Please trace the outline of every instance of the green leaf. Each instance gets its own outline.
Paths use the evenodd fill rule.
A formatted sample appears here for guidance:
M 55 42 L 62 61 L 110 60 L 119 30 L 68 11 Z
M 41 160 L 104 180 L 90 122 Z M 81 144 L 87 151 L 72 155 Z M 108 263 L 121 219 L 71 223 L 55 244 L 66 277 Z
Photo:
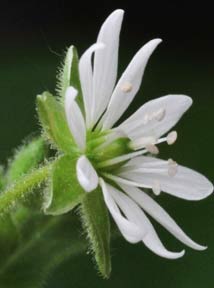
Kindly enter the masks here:
M 30 141 L 30 142 L 23 145 L 18 149 L 15 152 L 13 159 L 11 159 L 9 165 L 7 175 L 6 175 L 8 184 L 9 183 L 11 183 L 17 180 L 32 169 L 37 167 L 39 163 L 43 161 L 45 157 L 46 151 L 46 147 L 43 139 L 41 138 L 37 138 Z
M 64 99 L 66 91 L 69 86 L 73 86 L 78 92 L 78 94 L 76 100 L 80 107 L 83 113 L 83 100 L 81 86 L 79 74 L 79 63 L 78 54 L 76 49 L 73 45 L 67 50 L 64 62 L 59 74 L 58 79 L 59 80 L 57 89 L 59 94 L 64 101 Z
M 98 269 L 104 278 L 109 278 L 111 271 L 110 243 L 110 228 L 109 215 L 104 201 L 102 192 L 100 188 L 97 189 L 87 194 L 82 203 L 81 208 L 83 224 L 84 228 L 85 227 L 91 243 L 91 247 L 94 254 Z
M 59 103 L 49 92 L 45 92 L 41 95 L 37 96 L 37 109 L 39 117 L 40 122 L 43 128 L 45 137 L 56 147 L 65 152 L 68 153 L 74 152 L 77 149 L 72 138 L 72 134 L 71 134 L 66 121 L 64 109 L 61 103 Z
M 79 184 L 76 174 L 76 159 L 69 155 L 64 155 L 57 160 L 53 166 L 52 171 L 52 177 L 50 190 L 49 192 L 50 194 L 45 205 L 45 213 L 53 215 L 59 215 L 67 212 L 71 210 L 78 204 L 82 201 L 86 193 Z

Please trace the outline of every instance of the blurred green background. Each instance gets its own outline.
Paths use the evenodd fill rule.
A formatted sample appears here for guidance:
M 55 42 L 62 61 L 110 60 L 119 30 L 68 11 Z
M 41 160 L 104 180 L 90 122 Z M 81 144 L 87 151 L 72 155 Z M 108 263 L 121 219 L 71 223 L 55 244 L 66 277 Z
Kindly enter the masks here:
M 18 3 L 2 0 L 0 16 L 0 89 L 1 93 L 0 118 L 0 157 L 1 163 L 6 163 L 6 159 L 12 155 L 12 150 L 19 145 L 26 136 L 39 131 L 35 109 L 35 96 L 45 90 L 55 91 L 56 73 L 65 48 L 72 44 L 76 45 L 80 54 L 95 41 L 100 26 L 109 13 L 116 8 L 122 8 L 126 10 L 120 45 L 120 74 L 126 66 L 135 52 L 147 41 L 155 37 L 161 37 L 164 41 L 152 57 L 147 68 L 141 89 L 127 115 L 148 100 L 171 93 L 186 94 L 193 98 L 194 104 L 176 127 L 179 137 L 174 147 L 163 145 L 160 156 L 167 159 L 171 157 L 179 163 L 190 167 L 204 174 L 212 181 L 214 177 L 213 154 L 214 137 L 213 128 L 214 88 L 214 27 L 210 7 L 204 3 L 191 5 L 181 1 L 168 4 L 163 2 L 152 3 L 127 1 L 112 3 L 104 2 L 97 6 L 92 2 L 86 4 L 69 1 L 22 1 Z M 214 284 L 214 208 L 213 197 L 197 202 L 188 202 L 165 195 L 161 195 L 158 200 L 189 235 L 199 243 L 208 245 L 206 252 L 197 252 L 187 248 L 184 258 L 174 261 L 166 260 L 154 255 L 141 244 L 131 245 L 121 238 L 112 242 L 112 254 L 113 270 L 111 279 L 106 281 L 99 278 L 89 255 L 85 253 L 68 260 L 51 276 L 46 288 L 62 288 L 73 287 L 77 288 L 96 287 L 136 287 L 212 288 Z M 155 223 L 161 237 L 168 248 L 180 250 L 183 246 Z

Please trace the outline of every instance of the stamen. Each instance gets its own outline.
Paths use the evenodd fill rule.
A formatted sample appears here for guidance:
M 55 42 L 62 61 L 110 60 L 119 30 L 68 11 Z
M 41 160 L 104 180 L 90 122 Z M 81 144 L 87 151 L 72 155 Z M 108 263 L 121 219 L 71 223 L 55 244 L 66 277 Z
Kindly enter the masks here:
M 131 92 L 133 87 L 131 83 L 127 82 L 123 83 L 121 87 L 120 87 L 122 91 L 126 93 Z
M 174 144 L 177 139 L 177 132 L 175 131 L 170 132 L 166 137 L 159 138 L 156 144 L 161 144 L 159 143 L 167 142 L 168 145 L 170 145 Z
M 161 191 L 161 189 L 159 181 L 155 180 L 153 183 L 152 188 L 153 193 L 157 196 L 160 195 Z
M 175 176 L 177 172 L 178 168 L 178 165 L 174 160 L 170 159 L 168 161 L 168 175 L 171 177 Z
M 131 159 L 137 156 L 143 155 L 143 154 L 147 153 L 147 150 L 145 149 L 141 149 L 143 150 L 140 150 L 136 152 L 129 153 L 124 155 L 113 158 L 99 163 L 97 166 L 99 168 L 101 168 L 114 165 Z
M 172 131 L 165 137 L 160 138 L 157 140 L 152 136 L 142 137 L 134 140 L 130 142 L 129 147 L 134 150 L 136 150 L 141 149 L 145 147 L 148 151 L 149 152 L 153 154 L 158 154 L 159 152 L 158 147 L 157 149 L 156 144 L 159 144 L 163 142 L 167 142 L 168 145 L 170 145 L 174 144 L 177 139 L 177 133 L 176 131 Z
M 155 120 L 160 121 L 162 121 L 164 118 L 166 114 L 166 110 L 162 108 L 160 108 L 155 114 L 154 112 L 154 116 Z
M 159 152 L 159 150 L 157 146 L 155 145 L 149 144 L 151 145 L 146 145 L 146 147 L 144 148 L 148 149 L 146 150 L 152 154 L 157 155 Z
M 168 144 L 169 145 L 170 145 L 174 144 L 177 139 L 177 132 L 175 131 L 170 132 L 167 136 L 166 139 L 166 140 Z
M 129 147 L 134 150 L 136 150 L 140 149 L 149 145 L 155 145 L 156 143 L 156 139 L 154 137 L 150 136 L 146 137 L 142 137 L 137 139 L 130 142 Z
M 151 188 L 151 186 L 145 185 L 141 183 L 140 183 L 130 180 L 123 178 L 107 173 L 103 173 L 104 176 L 109 179 L 119 183 L 131 186 L 143 188 Z

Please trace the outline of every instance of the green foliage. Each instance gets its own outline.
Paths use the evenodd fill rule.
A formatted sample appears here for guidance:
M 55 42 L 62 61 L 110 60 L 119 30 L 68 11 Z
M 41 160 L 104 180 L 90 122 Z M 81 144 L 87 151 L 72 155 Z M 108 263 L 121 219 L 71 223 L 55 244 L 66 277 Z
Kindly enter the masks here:
M 1 268 L 3 264 L 4 266 L 5 261 L 9 256 L 11 254 L 16 250 L 18 243 L 19 237 L 19 233 L 18 235 L 17 230 L 10 215 L 4 215 L 6 216 L 0 218 L 0 256 L 1 254 L 0 261 L 0 266 Z M 1 280 L 0 283 L 0 287 L 2 287 L 1 284 Z
M 86 193 L 84 192 L 77 179 L 76 172 L 76 159 L 69 155 L 65 155 L 57 159 L 53 166 L 52 171 L 52 175 L 51 186 L 49 190 L 50 194 L 48 198 L 48 202 L 44 212 L 47 214 L 57 215 L 65 213 L 71 210 L 78 204 L 81 202 Z
M 76 151 L 75 145 L 71 134 L 66 121 L 64 109 L 61 103 L 59 103 L 49 92 L 45 92 L 41 95 L 37 96 L 37 108 L 39 119 L 43 129 L 45 138 L 50 141 L 50 142 L 54 147 L 59 149 L 62 151 L 69 153 Z
M 10 161 L 6 177 L 7 178 L 7 182 L 10 183 L 15 181 L 28 172 L 36 167 L 40 163 L 44 160 L 46 152 L 46 147 L 43 139 L 41 138 L 36 138 L 25 144 L 15 151 L 15 153 L 14 157 Z
M 38 288 L 43 287 L 51 272 L 67 258 L 83 251 L 86 245 L 78 235 L 77 227 L 72 215 L 69 211 L 80 204 L 83 223 L 86 230 L 99 271 L 104 278 L 109 278 L 111 271 L 110 244 L 110 229 L 109 216 L 100 187 L 90 193 L 86 193 L 79 184 L 76 173 L 76 163 L 81 153 L 77 147 L 67 124 L 64 107 L 64 97 L 68 87 L 72 86 L 78 90 L 77 102 L 84 114 L 83 100 L 79 75 L 78 55 L 76 50 L 73 46 L 68 49 L 63 67 L 59 76 L 58 92 L 60 97 L 55 98 L 49 91 L 37 96 L 37 110 L 44 138 L 37 138 L 25 144 L 16 151 L 14 156 L 10 161 L 6 171 L 2 168 L 0 172 L 0 197 L 0 252 L 1 256 L 0 263 L 0 287 L 10 288 L 16 287 L 29 288 Z M 93 164 L 101 159 L 111 157 L 117 153 L 121 143 L 100 150 L 98 160 L 95 151 L 98 144 L 102 144 L 105 139 L 102 132 L 91 131 L 87 136 L 87 142 L 88 146 L 85 152 Z M 51 147 L 56 149 L 54 159 L 48 158 L 45 140 L 47 140 Z
M 111 271 L 110 243 L 110 227 L 109 216 L 103 197 L 101 189 L 97 188 L 96 190 L 92 192 L 87 194 L 82 203 L 81 208 L 82 217 L 83 225 L 87 232 L 89 239 L 91 243 L 91 249 L 94 254 L 98 269 L 101 274 L 104 278 L 109 278 Z
M 5 179 L 4 170 L 3 166 L 0 166 L 0 191 L 4 188 L 5 184 Z
M 0 287 L 11 288 L 18 287 L 27 288 L 43 288 L 52 271 L 68 258 L 82 252 L 85 248 L 85 244 L 83 240 L 79 238 L 76 225 L 71 214 L 65 216 L 51 217 L 43 214 L 39 205 L 40 189 L 34 188 L 44 187 L 42 183 L 46 182 L 57 165 L 52 169 L 53 164 L 49 162 L 46 166 L 37 167 L 44 159 L 45 153 L 43 140 L 40 138 L 22 146 L 16 153 L 13 159 L 10 163 L 9 168 L 6 174 L 7 182 L 6 190 L 0 195 L 0 227 L 0 252 L 1 256 L 0 263 Z M 66 161 L 61 161 L 57 171 L 63 171 L 65 164 L 69 168 L 70 158 Z M 1 182 L 6 183 L 2 168 Z M 26 206 L 26 200 L 32 204 Z M 59 175 L 55 172 L 55 176 Z M 39 208 L 36 211 L 35 207 Z M 63 157 L 57 160 L 65 158 Z
M 86 246 L 84 241 L 78 235 L 78 223 L 73 218 L 71 214 L 55 217 L 49 216 L 45 216 L 40 213 L 31 213 L 25 212 L 31 217 L 25 218 L 25 221 L 20 223 L 20 233 L 23 237 L 17 243 L 16 247 L 11 247 L 10 253 L 1 261 L 0 272 L 0 287 L 11 288 L 43 288 L 51 274 L 63 261 L 84 251 Z M 0 251 L 2 252 L 2 247 L 0 247 Z M 5 256 L 5 253 L 0 255 Z

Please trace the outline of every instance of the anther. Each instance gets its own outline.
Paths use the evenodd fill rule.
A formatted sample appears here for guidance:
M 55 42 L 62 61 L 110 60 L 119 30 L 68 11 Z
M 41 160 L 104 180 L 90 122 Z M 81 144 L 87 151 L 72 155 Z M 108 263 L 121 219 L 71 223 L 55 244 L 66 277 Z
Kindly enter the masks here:
M 149 145 L 154 145 L 156 144 L 156 140 L 155 138 L 151 136 L 146 136 L 148 137 L 142 137 L 137 139 L 130 142 L 130 148 L 136 150 L 140 149 Z
M 174 144 L 177 139 L 177 132 L 175 131 L 170 132 L 167 136 L 166 139 L 166 140 L 168 144 L 169 145 L 170 145 Z
M 123 83 L 121 87 L 120 87 L 122 91 L 126 93 L 131 92 L 133 87 L 131 83 L 127 82 Z
M 161 191 L 161 189 L 159 181 L 155 180 L 153 183 L 152 188 L 153 193 L 157 196 L 160 195 Z
M 176 175 L 178 169 L 178 165 L 174 160 L 170 159 L 168 161 L 168 175 L 172 177 Z
M 146 150 L 152 154 L 157 155 L 159 152 L 159 150 L 157 146 L 152 144 L 149 144 L 148 146 L 147 144 L 145 148 L 148 149 Z

